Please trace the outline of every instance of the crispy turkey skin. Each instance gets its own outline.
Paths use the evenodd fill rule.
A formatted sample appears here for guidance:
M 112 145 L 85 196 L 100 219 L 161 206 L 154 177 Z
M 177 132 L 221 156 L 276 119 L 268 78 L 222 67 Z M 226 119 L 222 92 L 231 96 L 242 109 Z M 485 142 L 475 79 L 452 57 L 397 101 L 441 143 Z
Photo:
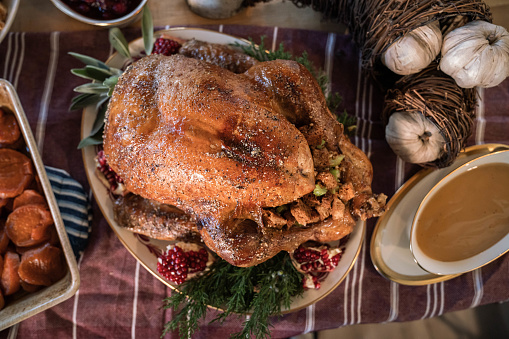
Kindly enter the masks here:
M 202 238 L 206 245 L 224 259 L 237 266 L 251 266 L 267 260 L 282 250 L 291 251 L 306 240 L 327 241 L 337 240 L 350 233 L 358 218 L 364 219 L 381 212 L 385 203 L 371 192 L 372 168 L 364 153 L 355 147 L 343 133 L 343 127 L 328 110 L 322 93 L 316 81 L 304 67 L 296 62 L 280 60 L 258 63 L 240 75 L 212 64 L 180 55 L 169 56 L 152 55 L 141 59 L 129 67 L 120 78 L 112 96 L 107 113 L 104 135 L 104 149 L 109 165 L 121 176 L 128 191 L 146 198 L 177 207 L 195 220 Z M 316 172 L 310 135 L 318 135 L 329 151 L 344 154 L 343 175 L 351 184 L 354 192 L 348 201 L 341 202 L 341 213 L 304 226 L 274 228 L 267 225 L 267 209 L 288 205 L 311 193 L 315 187 Z

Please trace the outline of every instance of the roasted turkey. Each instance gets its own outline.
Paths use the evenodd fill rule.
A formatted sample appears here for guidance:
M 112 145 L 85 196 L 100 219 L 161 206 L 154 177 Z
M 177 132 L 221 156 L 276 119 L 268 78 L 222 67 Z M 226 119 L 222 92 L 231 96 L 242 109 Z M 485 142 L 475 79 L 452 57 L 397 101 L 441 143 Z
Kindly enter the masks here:
M 308 240 L 324 242 L 338 240 L 351 232 L 357 220 L 379 215 L 385 208 L 385 195 L 374 195 L 371 190 L 372 167 L 365 154 L 352 144 L 344 133 L 343 127 L 328 110 L 323 94 L 314 77 L 298 62 L 282 60 L 250 63 L 246 72 L 238 74 L 214 64 L 210 58 L 206 61 L 182 55 L 165 56 L 150 55 L 132 64 L 119 79 L 108 107 L 104 135 L 104 150 L 110 167 L 122 178 L 128 191 L 145 199 L 143 212 L 133 213 L 133 206 L 142 204 L 138 198 L 124 198 L 115 205 L 116 218 L 132 230 L 160 239 L 179 239 L 176 230 L 183 229 L 186 235 L 199 234 L 206 246 L 235 266 L 251 266 L 267 260 L 283 250 L 291 251 Z M 158 211 L 156 219 L 147 216 L 147 206 L 155 205 L 161 211 L 159 204 L 169 205 L 169 217 Z M 331 160 L 340 156 L 342 160 L 331 176 Z M 326 189 L 326 193 L 314 194 L 317 184 Z

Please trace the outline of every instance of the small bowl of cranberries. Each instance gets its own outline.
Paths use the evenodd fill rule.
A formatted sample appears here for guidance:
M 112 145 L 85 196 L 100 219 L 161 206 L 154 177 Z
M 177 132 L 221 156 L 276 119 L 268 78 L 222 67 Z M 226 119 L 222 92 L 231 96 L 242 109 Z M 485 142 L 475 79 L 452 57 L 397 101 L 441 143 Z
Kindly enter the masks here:
M 125 26 L 135 21 L 141 17 L 142 9 L 148 0 L 51 0 L 57 8 L 69 16 L 79 21 L 96 26 L 108 27 Z

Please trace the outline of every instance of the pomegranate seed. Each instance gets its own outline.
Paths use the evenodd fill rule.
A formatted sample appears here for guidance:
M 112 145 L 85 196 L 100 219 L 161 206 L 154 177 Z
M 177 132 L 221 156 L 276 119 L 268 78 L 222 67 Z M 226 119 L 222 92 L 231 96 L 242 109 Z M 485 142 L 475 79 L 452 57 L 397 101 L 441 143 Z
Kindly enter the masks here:
M 155 41 L 153 50 L 152 54 L 160 54 L 168 56 L 172 55 L 177 53 L 181 46 L 179 43 L 173 40 L 169 39 L 162 38 L 160 37 Z
M 184 283 L 190 273 L 195 273 L 205 270 L 208 259 L 208 253 L 203 247 L 199 251 L 189 250 L 184 250 L 176 244 L 175 246 L 159 257 L 157 268 L 159 273 L 168 280 L 178 284 Z
M 297 269 L 304 274 L 303 283 L 306 288 L 313 288 L 317 289 L 320 288 L 320 283 L 338 264 L 341 257 L 341 251 L 337 248 L 332 248 L 327 244 L 322 244 L 317 246 L 313 246 L 301 245 L 291 254 L 292 260 Z

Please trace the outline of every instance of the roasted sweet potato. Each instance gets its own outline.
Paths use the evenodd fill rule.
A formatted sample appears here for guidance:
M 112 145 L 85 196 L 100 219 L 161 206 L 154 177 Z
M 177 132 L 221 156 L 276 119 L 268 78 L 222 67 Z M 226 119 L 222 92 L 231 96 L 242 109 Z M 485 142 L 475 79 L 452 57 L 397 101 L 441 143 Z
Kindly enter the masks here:
M 17 292 L 21 288 L 20 282 L 20 278 L 18 274 L 18 270 L 20 266 L 20 259 L 19 254 L 11 251 L 7 251 L 4 257 L 4 266 L 2 272 L 0 281 L 3 293 L 5 296 L 13 294 Z
M 23 154 L 17 151 L 5 148 L 0 149 L 0 198 L 10 198 L 15 197 L 22 193 L 31 182 L 34 176 L 33 167 L 29 158 Z
M 25 291 L 31 293 L 35 292 L 41 289 L 43 287 L 40 285 L 35 285 L 24 282 L 26 281 L 21 280 L 20 285 L 21 283 L 21 288 Z
M 9 239 L 5 231 L 5 224 L 3 220 L 0 220 L 0 254 L 2 254 L 6 252 L 9 244 Z
M 9 200 L 10 199 L 4 198 L 0 198 L 0 211 L 1 213 L 1 209 L 8 204 Z
M 51 285 L 62 278 L 65 274 L 65 268 L 63 254 L 61 249 L 47 243 L 40 247 L 28 251 L 23 254 L 21 259 L 21 263 L 19 267 L 19 277 L 25 282 L 34 285 L 40 285 L 47 286 Z
M 0 147 L 5 147 L 10 146 L 16 143 L 20 139 L 21 133 L 15 116 L 11 113 L 1 108 L 0 109 Z
M 28 189 L 26 189 L 26 190 L 14 199 L 13 206 L 13 210 L 14 210 L 19 207 L 25 205 L 36 204 L 47 205 L 45 198 L 38 192 L 34 190 Z
M 5 229 L 8 236 L 15 245 L 22 247 L 33 246 L 44 242 L 50 239 L 51 235 L 50 227 L 53 223 L 53 220 L 50 211 L 42 205 L 25 205 L 20 207 L 19 207 L 9 214 L 6 222 Z

